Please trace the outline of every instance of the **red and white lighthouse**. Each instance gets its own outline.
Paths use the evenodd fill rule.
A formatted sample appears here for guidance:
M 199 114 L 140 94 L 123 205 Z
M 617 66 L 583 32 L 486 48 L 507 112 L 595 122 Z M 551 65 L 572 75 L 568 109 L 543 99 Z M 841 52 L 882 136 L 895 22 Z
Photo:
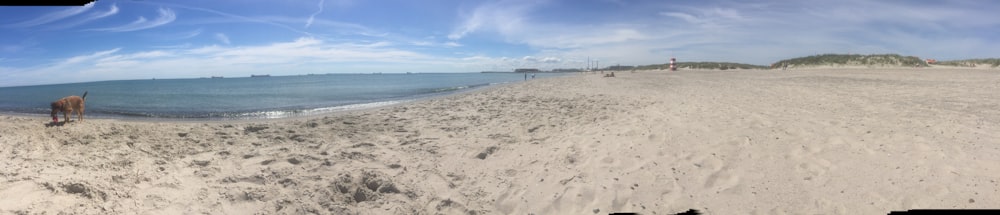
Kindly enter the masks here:
M 672 57 L 670 60 L 669 67 L 670 71 L 676 71 L 676 59 Z

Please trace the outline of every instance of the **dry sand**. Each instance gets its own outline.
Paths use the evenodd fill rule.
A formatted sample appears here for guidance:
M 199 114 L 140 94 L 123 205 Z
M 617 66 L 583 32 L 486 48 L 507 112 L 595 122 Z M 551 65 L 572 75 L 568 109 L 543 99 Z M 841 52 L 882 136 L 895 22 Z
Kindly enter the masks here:
M 0 213 L 145 214 L 352 214 L 604 214 L 614 212 L 661 214 L 697 209 L 708 214 L 880 214 L 912 208 L 1000 208 L 1000 94 L 1000 73 L 994 70 L 926 69 L 819 69 L 804 71 L 666 71 L 620 72 L 613 79 L 591 74 L 537 80 L 386 108 L 297 119 L 225 122 L 144 122 L 98 119 L 47 127 L 48 117 L 0 116 Z

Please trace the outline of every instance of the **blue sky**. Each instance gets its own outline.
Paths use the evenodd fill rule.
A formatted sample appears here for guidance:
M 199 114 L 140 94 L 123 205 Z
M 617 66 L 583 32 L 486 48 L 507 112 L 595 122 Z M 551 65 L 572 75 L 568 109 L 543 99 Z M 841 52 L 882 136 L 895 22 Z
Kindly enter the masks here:
M 234 77 L 255 74 L 288 75 L 313 73 L 428 72 L 472 72 L 521 68 L 585 68 L 588 57 L 604 65 L 639 65 L 665 63 L 672 55 L 680 61 L 724 61 L 767 65 L 778 60 L 824 53 L 897 53 L 941 60 L 1000 57 L 1000 3 L 989 1 L 880 1 L 858 0 L 830 1 L 695 1 L 649 0 L 511 0 L 489 1 L 463 0 L 322 0 L 296 1 L 231 0 L 125 1 L 101 0 L 83 7 L 0 7 L 0 86 L 13 86 L 106 80 L 161 78 Z

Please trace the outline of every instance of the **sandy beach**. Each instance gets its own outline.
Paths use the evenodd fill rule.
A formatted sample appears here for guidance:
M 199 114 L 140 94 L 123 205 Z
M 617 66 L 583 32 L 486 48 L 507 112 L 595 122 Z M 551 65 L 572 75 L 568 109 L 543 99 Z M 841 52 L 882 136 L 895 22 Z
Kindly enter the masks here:
M 192 122 L 161 122 L 93 119 L 48 127 L 50 118 L 0 115 L 0 214 L 448 214 L 604 214 L 616 212 L 666 214 L 695 209 L 707 214 L 880 214 L 907 209 L 1000 208 L 1000 93 L 1000 70 L 939 68 L 859 69 L 680 71 L 616 72 L 615 78 L 604 78 L 598 73 L 541 79 L 377 109 L 282 120 Z

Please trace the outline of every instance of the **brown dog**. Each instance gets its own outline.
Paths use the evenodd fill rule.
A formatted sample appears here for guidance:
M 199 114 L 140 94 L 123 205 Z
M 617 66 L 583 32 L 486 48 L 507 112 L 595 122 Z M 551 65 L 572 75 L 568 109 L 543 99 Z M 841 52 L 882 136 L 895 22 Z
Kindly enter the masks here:
M 70 96 L 62 98 L 56 101 L 51 103 L 51 115 L 53 119 L 53 122 L 58 122 L 57 112 L 62 112 L 67 123 L 71 120 L 67 115 L 70 115 L 74 112 L 76 112 L 78 116 L 78 121 L 83 121 L 83 117 L 85 104 L 85 97 L 87 96 L 87 92 L 85 92 L 82 97 L 78 96 Z

